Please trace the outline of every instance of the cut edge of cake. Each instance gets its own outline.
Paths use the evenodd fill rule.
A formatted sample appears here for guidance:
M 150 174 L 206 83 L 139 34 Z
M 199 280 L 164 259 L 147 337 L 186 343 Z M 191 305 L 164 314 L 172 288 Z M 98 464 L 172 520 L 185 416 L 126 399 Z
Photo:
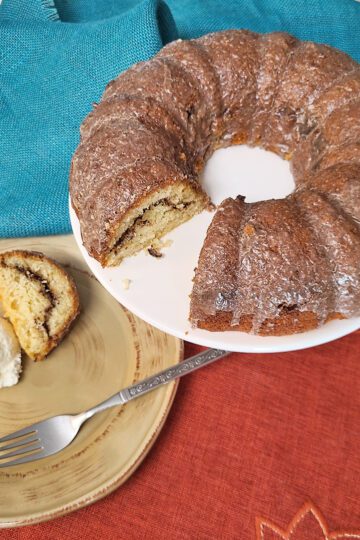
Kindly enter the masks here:
M 109 236 L 111 240 L 106 253 L 93 253 L 103 266 L 116 266 L 125 258 L 136 254 L 142 250 L 152 247 L 152 244 L 177 227 L 205 209 L 211 208 L 211 204 L 207 195 L 199 189 L 197 185 L 189 182 L 172 183 L 163 188 L 152 193 L 145 197 L 134 207 L 129 209 L 127 213 L 109 229 Z

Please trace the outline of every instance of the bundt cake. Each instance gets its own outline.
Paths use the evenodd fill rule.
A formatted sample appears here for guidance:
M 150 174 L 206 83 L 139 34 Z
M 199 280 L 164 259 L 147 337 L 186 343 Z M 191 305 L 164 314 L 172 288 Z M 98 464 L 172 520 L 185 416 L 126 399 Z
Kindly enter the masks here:
M 79 297 L 73 280 L 62 267 L 41 253 L 22 250 L 17 250 L 0 253 L 0 300 L 5 316 L 11 322 L 22 348 L 32 360 L 43 360 L 65 335 L 79 312 Z
M 80 223 L 83 242 L 88 252 L 104 266 L 119 264 L 123 258 L 151 245 L 158 238 L 212 204 L 197 180 L 207 158 L 218 148 L 238 144 L 262 147 L 290 160 L 296 184 L 295 191 L 284 199 L 246 203 L 243 197 L 225 200 L 215 213 L 200 255 L 191 297 L 190 318 L 193 325 L 211 330 L 243 330 L 263 334 L 286 334 L 314 328 L 332 318 L 360 316 L 360 66 L 346 54 L 326 45 L 301 41 L 281 31 L 262 35 L 246 30 L 230 30 L 187 41 L 178 40 L 165 46 L 154 58 L 131 67 L 108 85 L 100 102 L 84 121 L 81 130 L 81 141 L 73 157 L 70 178 L 71 201 Z

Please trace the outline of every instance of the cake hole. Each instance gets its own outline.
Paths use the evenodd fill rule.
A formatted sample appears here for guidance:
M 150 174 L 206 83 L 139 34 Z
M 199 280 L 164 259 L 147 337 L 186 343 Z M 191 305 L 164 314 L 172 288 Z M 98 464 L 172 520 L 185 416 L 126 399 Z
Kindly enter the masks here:
M 213 203 L 219 204 L 227 197 L 245 196 L 245 201 L 249 203 L 265 200 L 284 198 L 294 190 L 295 186 L 293 177 L 290 171 L 289 162 L 282 159 L 272 152 L 257 148 L 252 148 L 244 145 L 216 150 L 208 161 L 200 178 L 203 187 L 210 197 Z

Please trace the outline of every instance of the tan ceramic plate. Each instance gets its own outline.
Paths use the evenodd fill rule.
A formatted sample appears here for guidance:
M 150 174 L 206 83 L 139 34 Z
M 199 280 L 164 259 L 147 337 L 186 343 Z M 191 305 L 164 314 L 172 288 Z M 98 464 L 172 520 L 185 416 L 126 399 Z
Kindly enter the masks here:
M 67 338 L 43 363 L 36 363 L 25 358 L 23 375 L 18 385 L 0 390 L 0 436 L 50 416 L 63 413 L 75 413 L 91 407 L 131 383 L 182 360 L 182 342 L 151 327 L 122 308 L 88 272 L 72 237 L 62 236 L 36 239 L 0 240 L 0 250 L 19 248 L 40 250 L 67 266 L 78 286 L 82 305 L 82 313 Z M 176 390 L 176 383 L 171 383 L 122 407 L 108 410 L 95 416 L 86 423 L 73 443 L 59 454 L 32 463 L 0 470 L 0 527 L 11 527 L 30 524 L 54 518 L 89 504 L 106 495 L 124 482 L 142 461 L 157 437 L 171 406 Z

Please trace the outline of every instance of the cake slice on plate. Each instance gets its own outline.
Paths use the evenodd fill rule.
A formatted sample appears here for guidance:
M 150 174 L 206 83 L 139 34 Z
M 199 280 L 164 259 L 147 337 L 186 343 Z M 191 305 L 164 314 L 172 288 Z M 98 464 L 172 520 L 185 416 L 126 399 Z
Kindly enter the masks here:
M 52 260 L 40 253 L 29 251 L 18 250 L 0 253 L 0 298 L 4 311 L 4 315 L 12 324 L 21 346 L 28 356 L 34 360 L 43 360 L 64 336 L 79 312 L 79 298 L 74 282 L 64 269 Z

